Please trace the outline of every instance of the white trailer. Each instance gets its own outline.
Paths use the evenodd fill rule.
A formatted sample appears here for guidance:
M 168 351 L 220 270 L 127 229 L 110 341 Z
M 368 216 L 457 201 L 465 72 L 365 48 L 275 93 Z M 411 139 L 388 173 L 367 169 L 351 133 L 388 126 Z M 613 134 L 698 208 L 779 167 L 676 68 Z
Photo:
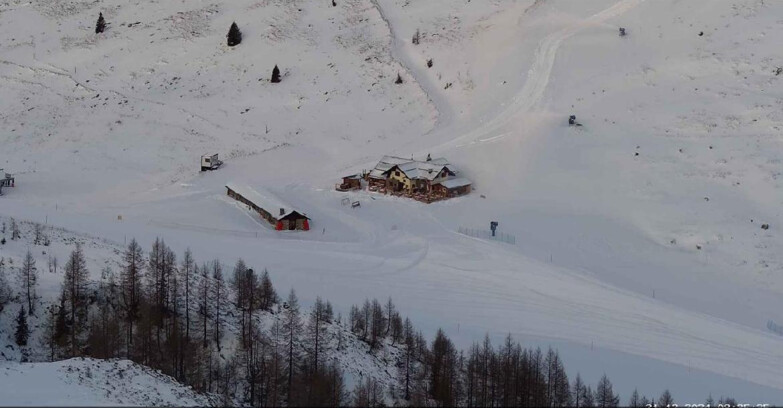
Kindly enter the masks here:
M 4 173 L 4 169 L 0 168 L 0 195 L 2 195 L 2 191 L 3 187 L 14 187 L 15 181 L 15 180 L 12 174 Z
M 222 161 L 218 159 L 218 154 L 207 154 L 201 156 L 201 171 L 214 170 L 218 169 L 223 163 Z

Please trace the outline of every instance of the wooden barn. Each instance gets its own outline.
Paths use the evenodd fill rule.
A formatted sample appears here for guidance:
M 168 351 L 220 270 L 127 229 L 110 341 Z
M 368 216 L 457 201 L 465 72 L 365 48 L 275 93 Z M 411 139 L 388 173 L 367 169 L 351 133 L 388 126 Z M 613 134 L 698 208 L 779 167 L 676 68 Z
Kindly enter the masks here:
M 465 178 L 452 178 L 441 182 L 433 186 L 433 190 L 444 197 L 449 198 L 469 194 L 471 191 L 471 181 Z
M 352 175 L 343 177 L 342 183 L 336 186 L 336 190 L 341 191 L 345 191 L 358 190 L 362 187 L 361 183 L 364 177 L 360 174 L 356 174 Z
M 309 223 L 310 219 L 305 214 L 279 199 L 275 195 L 265 191 L 260 192 L 246 185 L 237 183 L 229 183 L 226 186 L 228 196 L 246 205 L 251 209 L 259 214 L 261 218 L 267 221 L 278 231 L 285 230 L 309 230 Z

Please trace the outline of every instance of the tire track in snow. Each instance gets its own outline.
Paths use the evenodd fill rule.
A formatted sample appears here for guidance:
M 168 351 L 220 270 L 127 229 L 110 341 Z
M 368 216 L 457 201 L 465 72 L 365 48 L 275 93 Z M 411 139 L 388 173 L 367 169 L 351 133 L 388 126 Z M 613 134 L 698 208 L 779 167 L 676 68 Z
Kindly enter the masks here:
M 427 75 L 418 73 L 418 69 L 413 57 L 407 52 L 405 47 L 406 41 L 399 38 L 394 26 L 388 16 L 386 11 L 380 3 L 383 0 L 369 0 L 378 12 L 381 19 L 387 27 L 389 31 L 391 39 L 391 44 L 390 51 L 392 58 L 405 68 L 405 71 L 414 78 L 416 83 L 422 91 L 438 113 L 437 118 L 433 127 L 427 134 L 431 133 L 439 129 L 443 125 L 450 122 L 453 118 L 453 110 L 451 106 L 441 93 L 439 85 L 432 82 Z
M 571 25 L 544 38 L 539 44 L 535 53 L 535 59 L 528 72 L 528 77 L 522 89 L 513 98 L 511 102 L 499 113 L 484 125 L 464 135 L 431 149 L 458 147 L 497 140 L 514 132 L 509 132 L 492 135 L 520 115 L 533 111 L 542 99 L 547 88 L 560 46 L 566 40 L 585 28 L 602 23 L 610 19 L 621 15 L 641 4 L 644 0 L 621 0 L 610 7 L 585 19 L 578 23 Z

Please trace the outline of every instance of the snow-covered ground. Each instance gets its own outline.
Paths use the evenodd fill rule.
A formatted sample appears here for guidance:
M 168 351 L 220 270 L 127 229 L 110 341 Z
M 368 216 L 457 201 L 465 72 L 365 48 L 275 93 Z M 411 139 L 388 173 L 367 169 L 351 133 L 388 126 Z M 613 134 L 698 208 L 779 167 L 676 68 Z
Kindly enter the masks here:
M 52 363 L 30 363 L 22 364 L 0 361 L 0 406 L 209 406 L 213 401 L 159 372 L 126 360 L 101 360 L 85 358 L 76 358 Z
M 559 345 L 570 371 L 580 371 L 593 383 L 605 371 L 625 397 L 635 385 L 649 395 L 670 388 L 679 402 L 699 402 L 707 395 L 733 394 L 740 402 L 783 402 L 783 338 L 766 330 L 767 320 L 783 321 L 783 252 L 780 179 L 782 107 L 779 39 L 783 33 L 783 3 L 758 0 L 501 0 L 486 2 L 355 0 L 316 3 L 250 0 L 176 3 L 70 2 L 1 0 L 0 13 L 0 166 L 17 174 L 17 186 L 0 199 L 0 214 L 52 224 L 118 242 L 137 237 L 145 248 L 158 235 L 180 252 L 189 245 L 201 259 L 246 260 L 250 266 L 268 267 L 278 288 L 294 287 L 306 303 L 321 294 L 343 310 L 367 297 L 391 298 L 429 334 L 441 326 L 464 347 L 487 332 L 498 337 L 509 332 L 529 342 Z M 429 205 L 361 192 L 340 194 L 332 189 L 341 176 L 370 167 L 382 154 L 427 155 L 445 156 L 476 183 L 470 196 Z M 224 184 L 231 179 L 266 186 L 313 218 L 309 233 L 275 232 L 225 197 Z M 455 233 L 459 226 L 486 228 L 490 220 L 500 221 L 500 231 L 516 235 L 516 245 L 482 241 Z M 220 171 L 198 174 L 198 155 L 216 150 L 227 163 Z M 244 42 L 233 50 L 225 46 L 225 33 L 233 20 L 243 29 Z M 103 35 L 91 34 L 99 10 L 111 25 Z M 274 63 L 283 70 L 282 83 L 267 81 Z M 357 210 L 340 205 L 345 195 L 363 203 Z M 569 114 L 575 114 L 582 127 L 567 127 Z M 419 46 L 410 42 L 416 29 L 422 34 Z M 398 71 L 406 82 L 392 83 Z

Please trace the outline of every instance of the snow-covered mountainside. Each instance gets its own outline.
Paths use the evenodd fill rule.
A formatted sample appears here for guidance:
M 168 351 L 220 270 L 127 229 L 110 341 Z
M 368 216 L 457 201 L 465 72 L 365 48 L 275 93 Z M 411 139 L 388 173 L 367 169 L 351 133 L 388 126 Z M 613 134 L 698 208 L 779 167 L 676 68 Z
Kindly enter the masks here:
M 86 358 L 75 358 L 51 363 L 19 363 L 0 360 L 0 394 L 2 398 L 0 406 L 211 406 L 214 401 L 180 384 L 172 378 L 145 367 L 126 360 L 102 360 Z
M 496 338 L 509 332 L 528 343 L 557 345 L 571 369 L 593 383 L 606 371 L 624 396 L 637 386 L 659 391 L 668 388 L 683 402 L 726 393 L 755 402 L 783 402 L 783 338 L 767 329 L 768 321 L 783 323 L 781 146 L 783 61 L 778 41 L 783 35 L 783 3 L 763 0 L 344 0 L 311 2 L 264 0 L 164 2 L 0 0 L 0 167 L 16 175 L 16 187 L 2 190 L 0 215 L 42 222 L 122 243 L 134 236 L 146 246 L 160 235 L 180 254 L 188 246 L 207 259 L 244 260 L 268 269 L 282 293 L 293 286 L 306 305 L 323 295 L 343 311 L 366 298 L 392 298 L 429 336 L 440 326 L 462 347 L 489 333 Z M 333 190 L 340 177 L 369 168 L 384 154 L 446 157 L 475 183 L 470 196 L 428 205 L 366 192 L 340 193 Z M 225 197 L 224 183 L 234 180 L 266 187 L 303 210 L 313 219 L 308 233 L 275 232 Z M 485 228 L 497 220 L 502 232 L 516 235 L 515 246 L 456 234 L 459 227 Z M 217 172 L 198 173 L 199 155 L 218 151 L 227 163 Z M 243 43 L 230 49 L 224 37 L 234 20 L 243 32 Z M 105 34 L 93 34 L 99 11 L 109 23 Z M 275 64 L 283 71 L 280 84 L 268 81 Z M 362 203 L 356 210 L 340 203 L 345 196 Z M 582 126 L 566 125 L 572 113 Z M 419 45 L 410 41 L 419 29 Z
M 47 317 L 52 305 L 56 305 L 65 273 L 64 268 L 68 255 L 75 245 L 80 245 L 86 255 L 86 266 L 90 274 L 90 287 L 93 292 L 106 278 L 103 274 L 106 269 L 116 271 L 121 268 L 124 244 L 59 228 L 43 227 L 41 233 L 47 244 L 35 243 L 35 224 L 21 221 L 17 223 L 21 238 L 7 241 L 0 246 L 0 262 L 14 294 L 17 298 L 0 311 L 0 370 L 5 370 L 0 395 L 8 395 L 20 385 L 40 375 L 51 381 L 55 377 L 61 384 L 53 384 L 48 393 L 38 393 L 32 388 L 24 388 L 11 399 L 0 399 L 0 406 L 31 405 L 35 406 L 62 405 L 170 405 L 185 406 L 224 405 L 219 396 L 200 394 L 159 372 L 126 360 L 105 362 L 94 359 L 71 359 L 53 363 L 29 363 L 29 361 L 49 361 L 51 352 L 47 344 Z M 399 383 L 397 367 L 401 357 L 400 345 L 386 340 L 381 347 L 373 349 L 350 330 L 346 319 L 324 323 L 324 336 L 320 349 L 324 361 L 332 362 L 340 368 L 350 392 L 355 384 L 370 378 L 388 387 Z M 28 250 L 32 253 L 38 273 L 34 304 L 36 313 L 26 316 L 32 334 L 24 348 L 14 343 L 15 318 L 21 305 L 25 305 L 24 292 L 15 278 Z M 217 354 L 222 362 L 230 360 L 237 347 L 241 325 L 235 312 L 227 311 L 223 316 L 226 334 L 222 350 Z M 279 304 L 275 312 L 261 312 L 256 314 L 256 324 L 266 336 L 272 337 L 273 326 L 283 318 Z M 308 352 L 306 334 L 300 334 L 295 344 L 297 354 L 304 355 Z M 0 216 L 0 222 L 9 232 L 15 220 Z M 190 307 L 192 315 L 196 315 L 199 299 L 192 298 Z M 86 392 L 83 388 L 67 389 L 72 383 L 92 389 Z M 182 397 L 181 401 L 167 398 L 168 394 Z M 222 264 L 228 272 L 234 265 Z M 196 277 L 192 287 L 197 287 L 200 277 Z M 306 309 L 301 313 L 306 317 L 310 311 Z M 216 301 L 209 293 L 209 303 Z M 143 391 L 148 386 L 149 396 Z

